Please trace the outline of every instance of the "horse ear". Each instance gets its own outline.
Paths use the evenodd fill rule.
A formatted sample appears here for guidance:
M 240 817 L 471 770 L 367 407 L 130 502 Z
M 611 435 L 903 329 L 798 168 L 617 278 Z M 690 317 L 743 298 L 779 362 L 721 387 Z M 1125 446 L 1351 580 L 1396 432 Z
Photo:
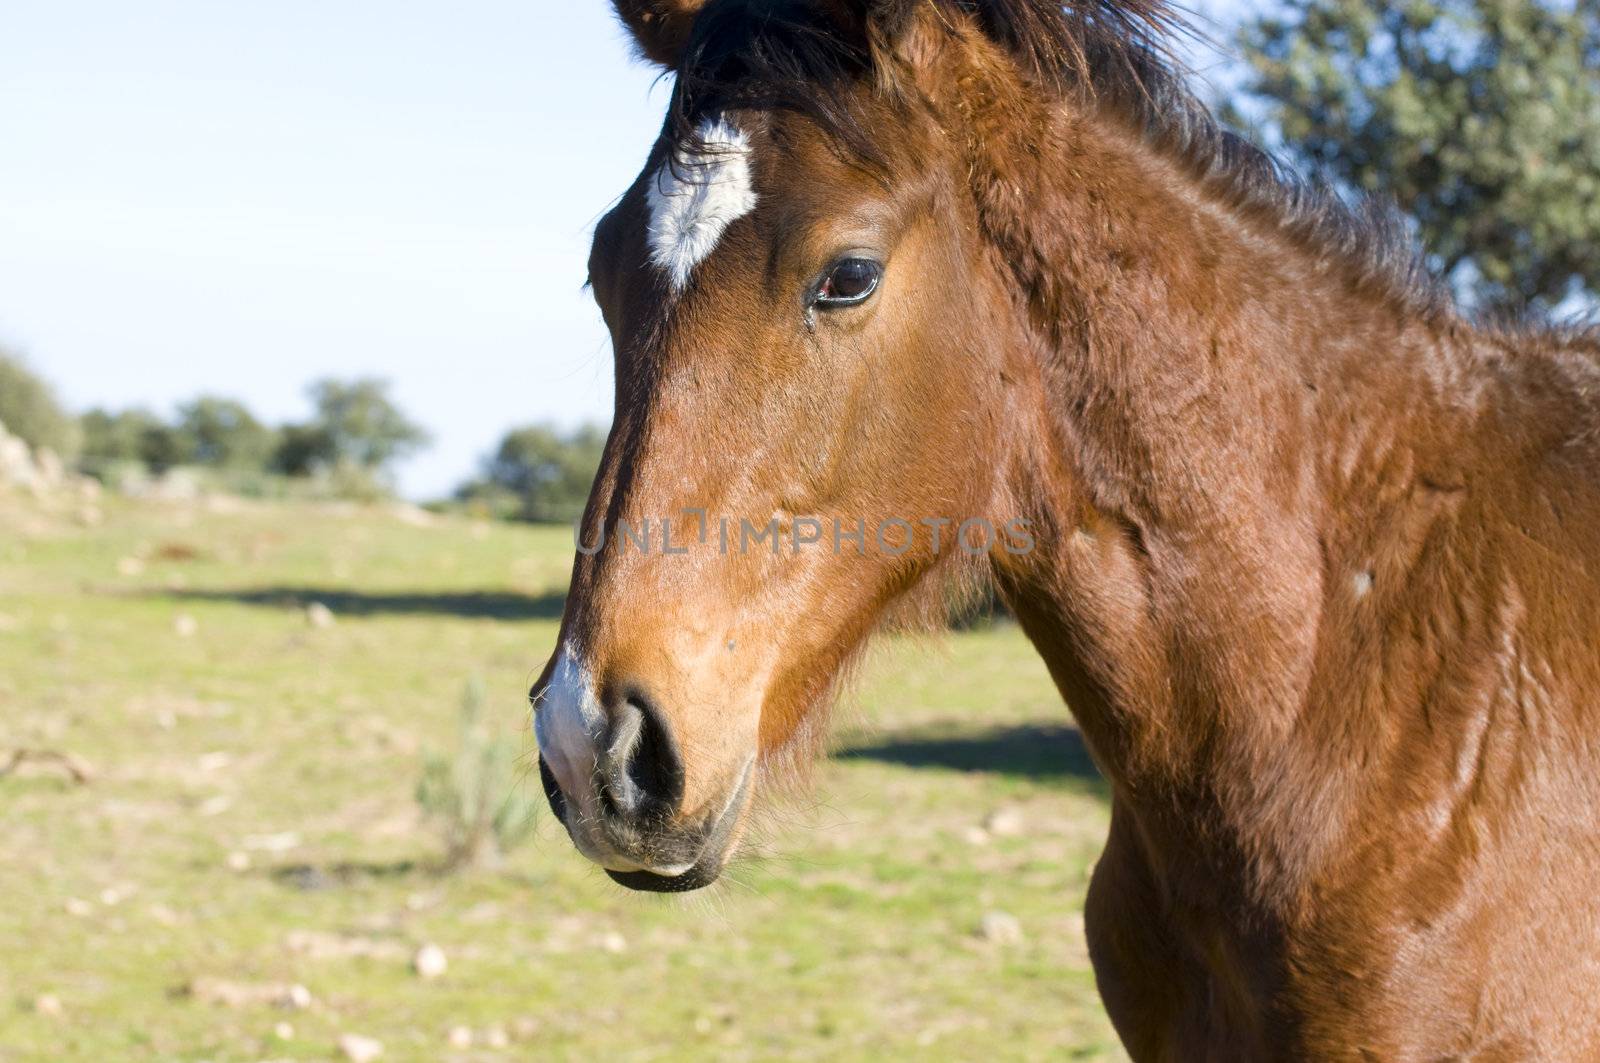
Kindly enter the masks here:
M 629 30 L 641 55 L 648 60 L 669 68 L 676 68 L 687 44 L 694 19 L 707 0 L 613 0 L 617 15 Z

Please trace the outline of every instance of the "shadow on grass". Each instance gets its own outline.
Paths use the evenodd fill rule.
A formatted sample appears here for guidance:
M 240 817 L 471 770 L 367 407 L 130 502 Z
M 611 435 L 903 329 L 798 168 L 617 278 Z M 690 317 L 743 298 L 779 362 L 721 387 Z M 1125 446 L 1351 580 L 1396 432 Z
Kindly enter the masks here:
M 325 864 L 296 864 L 277 866 L 267 870 L 271 879 L 282 886 L 305 892 L 314 892 L 357 885 L 367 882 L 427 876 L 440 877 L 443 873 L 439 867 L 411 860 L 403 860 L 390 863 L 345 862 Z
M 968 772 L 988 772 L 1021 777 L 1036 781 L 1075 780 L 1101 785 L 1102 780 L 1077 729 L 1064 726 L 1020 726 L 968 734 L 900 734 L 850 746 L 836 753 L 834 758 L 845 761 L 868 760 L 915 768 L 927 768 Z
M 565 594 L 527 595 L 505 591 L 370 592 L 328 587 L 279 586 L 258 588 L 177 590 L 161 592 L 160 597 L 191 601 L 226 602 L 298 610 L 319 602 L 338 616 L 361 617 L 391 614 L 429 616 L 445 615 L 468 619 L 519 620 L 559 620 L 563 614 Z

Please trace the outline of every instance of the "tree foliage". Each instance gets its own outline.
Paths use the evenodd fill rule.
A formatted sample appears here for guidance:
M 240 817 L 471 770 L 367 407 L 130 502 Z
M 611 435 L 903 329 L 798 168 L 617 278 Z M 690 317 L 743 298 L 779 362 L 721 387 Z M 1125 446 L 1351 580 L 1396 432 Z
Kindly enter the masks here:
M 123 465 L 138 465 L 158 474 L 190 461 L 191 449 L 177 426 L 168 423 L 143 407 L 118 411 L 91 409 L 80 420 L 83 436 L 80 466 L 86 473 L 104 478 Z
M 370 471 L 380 470 L 396 459 L 414 451 L 429 441 L 428 433 L 404 414 L 390 397 L 388 382 L 374 379 L 343 381 L 328 379 L 313 384 L 308 390 L 316 412 L 301 443 L 317 442 L 323 450 L 316 458 L 328 466 L 347 465 Z
M 267 461 L 277 445 L 277 433 L 263 424 L 239 401 L 211 396 L 201 396 L 179 407 L 176 429 L 182 439 L 188 462 L 203 466 L 230 469 L 261 468 Z
M 0 350 L 0 423 L 8 433 L 21 439 L 34 449 L 47 448 L 69 461 L 78 453 L 81 435 L 75 420 L 65 412 L 51 387 L 20 360 Z
M 518 519 L 536 522 L 572 523 L 581 515 L 600 464 L 607 432 L 595 426 L 584 426 L 568 433 L 549 425 L 535 425 L 509 431 L 491 456 L 484 460 L 481 479 L 461 489 L 462 499 L 484 501 Z
M 1472 306 L 1511 311 L 1529 304 L 1553 306 L 1580 292 L 1600 293 L 1600 45 L 1600 0 L 1285 0 L 1242 29 L 1241 41 L 1252 72 L 1245 90 L 1279 132 L 1292 157 L 1315 174 L 1342 186 L 1392 197 L 1415 221 L 1436 265 Z
M 84 440 L 80 465 L 92 475 L 108 475 L 120 465 L 139 465 L 156 474 L 187 465 L 234 470 L 261 469 L 276 446 L 277 432 L 263 425 L 243 404 L 229 399 L 201 397 L 179 407 L 176 419 L 168 422 L 145 408 L 134 408 L 120 411 L 90 410 L 80 419 Z
M 319 426 L 307 424 L 290 424 L 282 427 L 278 434 L 278 442 L 269 465 L 271 472 L 291 477 L 303 478 L 312 476 L 320 470 L 332 464 L 335 448 L 326 431 Z
M 386 383 L 370 380 L 342 381 L 324 380 L 309 389 L 315 412 L 306 422 L 275 427 L 263 423 L 240 401 L 214 396 L 201 396 L 179 406 L 172 420 L 140 408 L 117 411 L 91 410 L 80 421 L 85 441 L 80 466 L 85 472 L 109 481 L 140 470 L 159 475 L 182 465 L 215 470 L 213 481 L 247 493 L 270 489 L 274 478 L 317 479 L 316 489 L 354 498 L 377 498 L 388 494 L 382 474 L 391 462 L 423 444 L 428 436 L 389 399 Z

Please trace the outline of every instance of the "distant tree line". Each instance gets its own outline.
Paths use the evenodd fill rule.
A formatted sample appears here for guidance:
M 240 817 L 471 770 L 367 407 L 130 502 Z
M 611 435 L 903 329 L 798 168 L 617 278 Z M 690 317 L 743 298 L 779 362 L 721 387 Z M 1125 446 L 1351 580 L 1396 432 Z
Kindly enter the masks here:
M 143 408 L 93 409 L 76 418 L 67 413 L 49 386 L 17 358 L 0 353 L 0 425 L 35 448 L 48 448 L 88 476 L 110 481 L 129 476 L 160 476 L 179 468 L 207 469 L 232 489 L 263 478 L 335 479 L 353 492 L 381 491 L 391 463 L 425 445 L 429 435 L 396 406 L 385 381 L 370 379 L 318 381 L 308 389 L 313 414 L 304 421 L 268 426 L 239 400 L 203 395 L 178 406 L 171 417 Z
M 49 385 L 19 359 L 0 350 L 0 425 L 35 448 L 47 448 L 83 473 L 116 486 L 129 478 L 160 477 L 176 469 L 202 470 L 222 489 L 255 494 L 269 490 L 274 481 L 318 480 L 329 493 L 362 496 L 383 493 L 391 465 L 428 442 L 428 434 L 396 405 L 385 382 L 371 379 L 318 381 L 307 390 L 313 412 L 305 421 L 267 425 L 240 400 L 203 395 L 180 405 L 167 417 L 145 408 L 92 409 L 77 418 L 67 412 Z M 606 429 L 590 425 L 565 430 L 548 424 L 513 428 L 483 461 L 478 475 L 455 491 L 455 503 L 490 516 L 524 521 L 568 523 L 580 517 L 605 446 Z
M 105 478 L 130 465 L 157 476 L 179 466 L 206 469 L 234 478 L 261 475 L 300 479 L 340 477 L 352 485 L 380 486 L 392 463 L 429 442 L 427 433 L 401 411 L 390 396 L 388 383 L 377 379 L 331 380 L 316 381 L 308 390 L 313 412 L 308 420 L 273 426 L 264 423 L 241 402 L 217 396 L 202 396 L 180 405 L 172 418 L 162 418 L 145 409 L 91 410 L 81 418 L 82 445 L 77 464 L 87 474 Z

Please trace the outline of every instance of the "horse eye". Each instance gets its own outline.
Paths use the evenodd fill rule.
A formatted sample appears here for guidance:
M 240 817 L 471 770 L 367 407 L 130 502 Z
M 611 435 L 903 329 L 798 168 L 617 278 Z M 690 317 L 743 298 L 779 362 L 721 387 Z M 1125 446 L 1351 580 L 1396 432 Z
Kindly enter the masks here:
M 837 308 L 857 305 L 866 301 L 875 291 L 882 277 L 882 266 L 874 261 L 862 258 L 847 258 L 835 264 L 830 270 L 815 294 L 814 304 L 821 308 Z

